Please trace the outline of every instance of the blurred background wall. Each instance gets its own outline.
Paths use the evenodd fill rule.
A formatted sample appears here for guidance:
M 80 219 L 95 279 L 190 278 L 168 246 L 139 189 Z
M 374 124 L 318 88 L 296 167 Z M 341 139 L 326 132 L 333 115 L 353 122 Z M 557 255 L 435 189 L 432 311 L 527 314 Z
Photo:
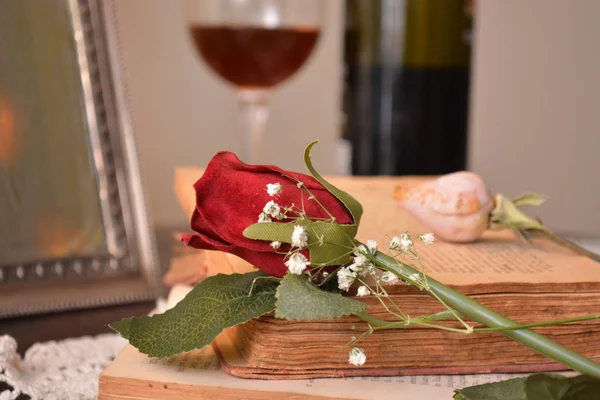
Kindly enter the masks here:
M 483 176 L 493 190 L 514 196 L 526 191 L 535 191 L 548 195 L 551 199 L 541 207 L 540 216 L 550 226 L 566 234 L 584 234 L 600 236 L 600 156 L 600 54 L 598 42 L 600 35 L 600 2 L 595 0 L 581 0 L 570 2 L 555 0 L 496 0 L 477 2 L 471 95 L 469 167 Z
M 240 148 L 237 131 L 237 113 L 233 89 L 206 67 L 192 46 L 185 24 L 183 2 L 178 0 L 129 0 L 125 1 L 111 1 L 110 7 L 114 12 L 109 16 L 117 25 L 122 63 L 132 116 L 132 122 L 137 138 L 141 167 L 152 215 L 157 226 L 186 227 L 188 218 L 180 211 L 172 190 L 174 169 L 178 166 L 205 166 L 214 153 L 220 150 L 236 150 Z M 342 32 L 343 0 L 328 0 L 324 2 L 326 18 L 323 31 L 313 55 L 299 72 L 273 92 L 271 106 L 271 113 L 264 142 L 268 162 L 286 169 L 305 171 L 301 151 L 311 141 L 319 138 L 320 142 L 314 151 L 314 162 L 322 173 L 329 174 L 336 172 L 336 151 L 341 122 Z

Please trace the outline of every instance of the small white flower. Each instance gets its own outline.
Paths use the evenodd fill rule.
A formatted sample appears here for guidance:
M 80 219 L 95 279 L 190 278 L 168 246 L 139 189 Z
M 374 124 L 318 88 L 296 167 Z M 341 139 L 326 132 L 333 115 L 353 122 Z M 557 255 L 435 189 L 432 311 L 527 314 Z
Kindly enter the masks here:
M 292 245 L 297 247 L 299 248 L 303 248 L 307 247 L 308 243 L 308 234 L 306 230 L 303 226 L 297 225 L 294 228 L 291 239 L 292 243 Z
M 362 271 L 362 267 L 357 265 L 353 263 L 346 267 L 348 270 L 357 274 Z
M 278 204 L 271 200 L 264 206 L 263 211 L 265 213 L 269 215 L 270 217 L 275 218 L 280 214 L 280 207 Z
M 260 214 L 258 220 L 259 223 L 272 222 L 272 221 L 268 214 L 267 214 L 263 212 L 263 213 Z
M 302 181 L 298 181 L 297 185 L 296 183 L 297 188 L 300 188 L 305 185 L 304 184 Z
M 354 257 L 354 263 L 348 266 L 347 268 L 354 272 L 356 272 L 359 276 L 363 277 L 374 272 L 375 269 L 371 261 L 367 259 L 364 255 L 359 254 L 358 256 Z
M 322 277 L 325 278 L 329 276 L 329 272 L 325 271 L 322 273 Z
M 360 275 L 364 277 L 365 276 L 369 274 L 375 276 L 376 274 L 376 269 L 373 264 L 370 263 L 369 265 L 365 266 L 363 270 Z
M 373 255 L 377 250 L 378 245 L 377 241 L 373 240 L 367 240 L 367 241 L 366 245 L 369 251 L 369 253 Z
M 409 234 L 407 233 L 402 233 L 400 236 L 400 252 L 405 253 L 409 250 L 413 243 L 411 238 Z
M 303 254 L 299 253 L 293 253 L 288 259 L 285 264 L 291 274 L 301 275 L 304 271 L 310 264 L 310 262 Z
M 363 254 L 359 254 L 353 258 L 355 266 L 361 267 L 365 265 L 370 263 L 369 259 L 364 255 Z
M 356 251 L 353 253 L 358 256 L 358 255 L 363 254 L 368 254 L 368 252 L 367 248 L 363 245 L 362 244 L 358 246 Z
M 357 273 L 348 268 L 342 268 L 337 272 L 338 282 L 338 289 L 348 291 L 349 289 L 356 279 Z
M 391 240 L 389 244 L 389 249 L 394 250 L 400 247 L 400 238 L 396 236 L 394 236 Z
M 357 289 L 357 293 L 356 295 L 360 297 L 366 296 L 371 294 L 371 293 L 370 289 L 366 286 L 362 285 Z
M 361 366 L 365 364 L 366 360 L 366 356 L 362 348 L 352 348 L 349 353 L 349 361 L 348 359 L 349 364 L 351 364 L 355 366 Z
M 276 183 L 272 184 L 267 184 L 267 192 L 271 197 L 279 195 L 282 191 L 282 185 L 279 183 Z
M 279 249 L 282 243 L 279 241 L 272 241 L 270 244 L 271 247 L 276 250 Z
M 415 273 L 413 274 L 411 274 L 408 278 L 412 281 L 417 283 L 421 281 L 421 276 L 419 274 Z
M 400 280 L 399 279 L 396 275 L 389 271 L 385 271 L 382 275 L 380 280 L 386 284 L 394 284 L 398 282 Z
M 435 239 L 435 238 L 434 234 L 430 232 L 419 236 L 419 239 L 426 245 L 430 245 L 434 243 Z

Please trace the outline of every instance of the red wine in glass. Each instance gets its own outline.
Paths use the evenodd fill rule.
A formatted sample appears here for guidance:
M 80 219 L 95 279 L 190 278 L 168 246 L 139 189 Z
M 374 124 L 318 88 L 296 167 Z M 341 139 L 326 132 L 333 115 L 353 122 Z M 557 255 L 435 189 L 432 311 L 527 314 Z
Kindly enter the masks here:
M 270 88 L 292 76 L 305 62 L 314 48 L 319 36 L 319 27 L 285 27 L 269 28 L 250 26 L 236 27 L 229 25 L 191 25 L 190 32 L 197 50 L 210 67 L 223 78 L 240 88 Z

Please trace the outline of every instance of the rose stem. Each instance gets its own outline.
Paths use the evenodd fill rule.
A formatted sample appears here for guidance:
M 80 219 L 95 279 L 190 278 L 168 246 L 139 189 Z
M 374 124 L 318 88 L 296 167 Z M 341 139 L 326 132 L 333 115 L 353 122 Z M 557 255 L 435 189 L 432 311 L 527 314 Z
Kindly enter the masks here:
M 595 261 L 600 263 L 600 255 L 592 252 L 580 246 L 573 242 L 566 239 L 562 238 L 547 230 L 534 230 L 529 232 L 540 234 L 553 241 L 558 244 L 567 248 L 579 254 L 587 257 Z
M 589 359 L 539 334 L 528 329 L 502 331 L 501 333 L 518 342 L 568 367 L 577 372 L 600 378 L 600 365 Z M 517 324 L 513 321 L 491 310 L 469 297 L 462 294 L 430 277 L 427 277 L 430 290 L 442 299 L 446 304 L 465 316 L 490 328 L 508 328 Z M 413 268 L 381 252 L 377 252 L 373 257 L 375 263 L 383 270 L 390 271 L 402 278 L 420 272 Z

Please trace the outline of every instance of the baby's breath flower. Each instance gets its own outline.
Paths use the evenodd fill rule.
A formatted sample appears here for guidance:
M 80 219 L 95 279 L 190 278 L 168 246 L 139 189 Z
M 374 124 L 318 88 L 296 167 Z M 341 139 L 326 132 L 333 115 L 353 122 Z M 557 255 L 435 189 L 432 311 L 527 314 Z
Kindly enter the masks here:
M 413 243 L 411 238 L 409 234 L 407 233 L 402 233 L 400 236 L 400 252 L 405 253 L 409 250 Z
M 338 289 L 348 291 L 351 286 L 354 282 L 356 280 L 357 274 L 349 268 L 342 268 L 337 272 L 338 282 Z
M 419 236 L 419 239 L 426 245 L 430 245 L 434 243 L 435 238 L 434 234 L 430 232 Z
M 394 250 L 398 249 L 400 246 L 401 242 L 399 237 L 395 236 L 391 239 L 391 240 L 389 244 L 389 249 Z
M 354 254 L 358 256 L 358 255 L 363 254 L 368 254 L 368 252 L 367 248 L 363 245 L 362 244 L 357 247 L 357 248 L 354 252 Z
M 329 276 L 329 272 L 325 271 L 322 273 L 322 277 L 325 278 Z
M 377 241 L 373 240 L 367 240 L 367 241 L 366 245 L 369 251 L 369 253 L 373 255 L 377 250 L 378 245 Z
M 301 181 L 297 181 L 299 182 L 295 185 L 299 188 L 300 188 L 305 185 L 304 184 L 302 181 Z
M 366 286 L 362 285 L 357 289 L 357 293 L 356 295 L 360 297 L 366 296 L 371 294 L 371 293 L 370 289 Z
M 364 349 L 354 347 L 350 350 L 349 355 L 349 361 L 348 359 L 349 364 L 351 364 L 355 366 L 361 366 L 365 364 L 366 360 L 366 356 L 363 350 Z
M 270 244 L 270 246 L 274 249 L 279 249 L 282 243 L 279 241 L 272 241 Z
M 365 268 L 366 272 L 369 274 L 373 276 L 375 276 L 377 272 L 377 270 L 373 264 L 370 264 L 369 266 Z
M 362 277 L 363 277 L 374 272 L 375 269 L 371 261 L 361 254 L 354 257 L 354 263 L 348 266 L 348 268 Z
M 272 222 L 271 217 L 270 219 L 269 215 L 264 212 L 262 212 L 259 216 L 258 221 L 259 223 Z
M 413 274 L 412 274 L 408 277 L 411 281 L 416 282 L 420 282 L 421 280 L 421 276 L 419 274 L 415 273 Z
M 308 243 L 308 234 L 306 230 L 303 226 L 297 225 L 294 228 L 291 239 L 292 243 L 292 245 L 297 247 L 299 248 L 303 248 L 307 247 Z
M 310 262 L 303 254 L 299 253 L 293 253 L 288 259 L 285 264 L 291 274 L 301 275 L 304 271 L 310 264 Z
M 263 211 L 265 213 L 269 215 L 270 217 L 275 218 L 279 215 L 281 210 L 279 205 L 273 201 L 271 200 L 264 206 Z
M 359 267 L 361 267 L 369 263 L 370 262 L 366 256 L 362 254 L 358 254 L 357 256 L 353 257 L 354 264 Z
M 390 271 L 386 271 L 382 274 L 381 279 L 381 281 L 386 284 L 395 284 L 399 279 L 395 274 Z
M 282 185 L 279 183 L 276 183 L 272 184 L 267 184 L 267 192 L 271 197 L 279 195 L 282 191 Z
M 361 276 L 363 276 L 363 277 L 369 274 L 375 276 L 376 274 L 376 269 L 372 263 L 368 263 L 370 264 L 364 267 L 362 273 L 361 271 Z

